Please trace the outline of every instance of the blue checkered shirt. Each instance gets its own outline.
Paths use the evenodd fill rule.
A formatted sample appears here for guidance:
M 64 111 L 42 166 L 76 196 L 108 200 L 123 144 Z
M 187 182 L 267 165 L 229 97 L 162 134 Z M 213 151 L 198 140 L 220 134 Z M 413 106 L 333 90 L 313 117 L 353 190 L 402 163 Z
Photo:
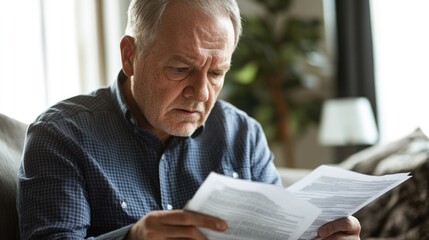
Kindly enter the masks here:
M 221 100 L 217 101 L 206 123 L 190 137 L 176 137 L 166 146 L 152 133 L 137 126 L 133 116 L 125 102 L 119 86 L 125 77 L 121 71 L 117 80 L 110 87 L 100 89 L 88 95 L 81 95 L 61 102 L 50 108 L 31 124 L 28 131 L 22 163 L 19 172 L 18 207 L 21 239 L 80 239 L 97 237 L 99 239 L 123 239 L 132 224 L 151 211 L 161 210 L 182 209 L 211 171 L 250 180 L 275 184 L 280 184 L 279 176 L 272 162 L 273 158 L 260 125 L 254 120 L 241 111 Z

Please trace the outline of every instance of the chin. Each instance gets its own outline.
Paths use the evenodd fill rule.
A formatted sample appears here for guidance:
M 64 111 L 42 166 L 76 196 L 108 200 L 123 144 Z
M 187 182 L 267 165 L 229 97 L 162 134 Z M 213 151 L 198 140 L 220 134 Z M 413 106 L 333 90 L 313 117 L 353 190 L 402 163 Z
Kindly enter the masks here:
M 188 137 L 192 135 L 195 131 L 195 130 L 193 131 L 174 131 L 170 133 L 169 134 L 173 136 L 182 137 Z
M 170 134 L 170 135 L 182 137 L 188 137 L 192 135 L 201 124 L 193 124 L 187 123 L 185 124 L 180 124 L 183 126 L 179 126 L 174 128 L 165 129 L 167 130 L 166 132 Z

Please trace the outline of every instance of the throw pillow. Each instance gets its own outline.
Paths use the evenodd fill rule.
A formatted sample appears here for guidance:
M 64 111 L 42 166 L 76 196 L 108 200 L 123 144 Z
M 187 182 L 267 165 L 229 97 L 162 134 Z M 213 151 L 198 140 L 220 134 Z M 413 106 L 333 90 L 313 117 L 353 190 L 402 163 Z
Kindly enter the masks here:
M 365 150 L 365 153 L 359 153 L 355 156 L 350 157 L 347 164 L 351 170 L 358 171 L 374 175 L 381 175 L 402 172 L 410 172 L 413 177 L 384 195 L 359 211 L 354 215 L 360 220 L 362 228 L 361 239 L 429 239 L 429 201 L 427 201 L 429 194 L 429 140 L 420 129 L 397 141 L 385 145 L 381 145 Z

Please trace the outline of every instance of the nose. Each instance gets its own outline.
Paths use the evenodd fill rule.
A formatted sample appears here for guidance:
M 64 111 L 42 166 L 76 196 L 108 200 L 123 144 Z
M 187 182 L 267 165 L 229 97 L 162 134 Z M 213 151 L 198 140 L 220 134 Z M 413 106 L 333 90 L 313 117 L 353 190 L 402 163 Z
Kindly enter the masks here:
M 209 81 L 206 74 L 202 73 L 198 73 L 200 74 L 193 74 L 189 77 L 189 81 L 187 86 L 185 87 L 184 92 L 184 97 L 187 98 L 202 102 L 204 102 L 208 101 L 209 97 Z

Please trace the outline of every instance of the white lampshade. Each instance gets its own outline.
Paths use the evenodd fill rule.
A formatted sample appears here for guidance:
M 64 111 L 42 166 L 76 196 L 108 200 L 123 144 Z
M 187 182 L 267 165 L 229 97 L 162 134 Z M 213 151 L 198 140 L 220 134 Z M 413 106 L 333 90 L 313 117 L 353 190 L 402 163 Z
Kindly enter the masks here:
M 339 146 L 363 144 L 374 144 L 378 139 L 378 134 L 373 113 L 368 99 L 361 97 L 356 98 L 352 98 L 334 99 L 328 100 L 323 104 L 319 140 L 323 145 Z

